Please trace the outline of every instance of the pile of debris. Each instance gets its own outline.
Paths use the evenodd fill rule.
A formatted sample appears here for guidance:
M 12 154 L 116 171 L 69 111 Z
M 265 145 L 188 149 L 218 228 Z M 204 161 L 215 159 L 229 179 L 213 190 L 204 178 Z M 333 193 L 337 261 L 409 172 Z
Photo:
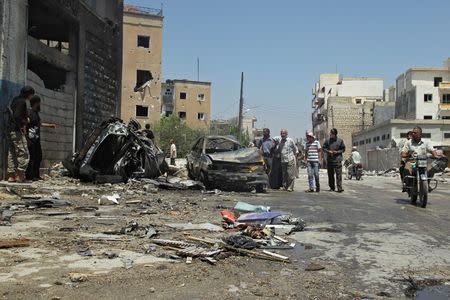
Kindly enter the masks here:
M 219 232 L 225 230 L 228 232 L 219 238 L 201 238 L 190 235 L 186 236 L 186 240 L 151 239 L 150 242 L 163 247 L 167 250 L 175 251 L 175 254 L 169 255 L 170 258 L 186 258 L 186 263 L 191 263 L 193 258 L 198 258 L 209 263 L 214 264 L 219 260 L 234 255 L 242 255 L 262 259 L 283 262 L 290 262 L 289 257 L 269 250 L 289 250 L 295 248 L 295 243 L 281 236 L 281 234 L 288 235 L 298 231 L 302 231 L 306 225 L 304 221 L 283 212 L 271 212 L 270 207 L 253 205 L 243 202 L 239 202 L 234 206 L 233 211 L 224 209 L 220 211 L 223 221 L 222 225 L 223 229 L 210 223 L 198 224 L 166 224 L 166 226 L 179 229 L 190 230 L 200 229 Z M 235 214 L 240 214 L 237 219 Z

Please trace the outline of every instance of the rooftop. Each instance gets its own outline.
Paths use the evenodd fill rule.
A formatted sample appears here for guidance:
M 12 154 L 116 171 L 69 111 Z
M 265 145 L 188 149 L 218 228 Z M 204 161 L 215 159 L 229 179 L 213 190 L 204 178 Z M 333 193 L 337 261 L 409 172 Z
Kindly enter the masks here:
M 163 12 L 162 8 L 160 9 L 151 8 L 138 6 L 130 5 L 129 4 L 125 4 L 124 7 L 124 12 L 137 14 L 144 15 L 153 16 L 157 16 L 161 17 L 163 16 Z

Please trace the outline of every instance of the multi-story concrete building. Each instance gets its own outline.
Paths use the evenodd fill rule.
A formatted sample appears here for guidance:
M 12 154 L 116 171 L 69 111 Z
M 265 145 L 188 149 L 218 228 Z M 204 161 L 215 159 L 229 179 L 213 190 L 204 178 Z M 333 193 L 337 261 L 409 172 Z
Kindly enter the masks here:
M 152 123 L 160 119 L 161 107 L 161 64 L 162 42 L 163 18 L 162 10 L 125 5 L 124 9 L 123 24 L 123 44 L 122 93 L 121 118 L 127 122 L 130 118 L 135 118 L 143 125 L 147 123 Z
M 444 64 L 443 68 L 411 68 L 396 78 L 396 99 L 395 118 L 404 119 L 450 119 L 450 57 Z
M 163 101 L 162 100 L 161 112 L 163 116 L 168 116 L 175 113 L 180 119 L 184 120 L 189 127 L 198 129 L 209 130 L 210 126 L 211 112 L 211 82 L 205 82 L 185 80 L 168 80 L 162 84 L 161 92 Z
M 344 155 L 348 156 L 350 152 L 350 147 L 352 143 L 351 134 L 374 125 L 374 111 L 375 103 L 383 101 L 383 79 L 379 78 L 340 78 L 339 74 L 321 74 L 319 80 L 313 89 L 313 97 L 312 104 L 313 108 L 312 119 L 313 132 L 321 142 L 327 137 L 331 128 L 336 128 L 348 149 Z
M 82 145 L 91 130 L 110 117 L 120 115 L 120 95 L 119 90 L 121 78 L 123 0 L 79 0 L 65 1 L 43 0 L 0 0 L 0 89 L 0 112 L 4 110 L 11 98 L 19 93 L 21 87 L 26 84 L 31 85 L 42 98 L 41 113 L 42 120 L 58 124 L 56 129 L 42 129 L 41 136 L 44 166 L 66 158 Z M 6 167 L 6 138 L 3 118 L 5 114 L 0 114 L 0 179 Z

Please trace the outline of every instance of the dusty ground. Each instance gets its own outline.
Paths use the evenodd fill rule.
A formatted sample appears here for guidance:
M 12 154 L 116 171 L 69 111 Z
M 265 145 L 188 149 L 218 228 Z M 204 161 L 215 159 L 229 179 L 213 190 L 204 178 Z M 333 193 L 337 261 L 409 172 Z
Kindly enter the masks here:
M 397 177 L 368 177 L 362 182 L 344 182 L 346 191 L 343 195 L 325 193 L 310 195 L 301 192 L 305 187 L 305 175 L 301 174 L 297 186 L 297 192 L 287 193 L 277 191 L 266 194 L 236 193 L 204 194 L 199 191 L 155 191 L 143 185 L 89 185 L 65 178 L 40 182 L 29 187 L 16 186 L 12 189 L 19 194 L 40 194 L 47 197 L 57 192 L 61 198 L 72 203 L 69 207 L 41 209 L 20 208 L 12 218 L 12 226 L 0 226 L 1 239 L 25 237 L 32 241 L 30 247 L 6 249 L 0 250 L 0 295 L 5 299 L 33 298 L 38 299 L 96 299 L 101 298 L 124 299 L 210 299 L 214 297 L 251 299 L 267 297 L 285 299 L 324 299 L 374 297 L 384 294 L 403 298 L 404 283 L 397 281 L 408 275 L 437 278 L 450 278 L 449 228 L 450 220 L 447 216 L 450 206 L 448 185 L 441 186 L 426 210 L 410 207 L 398 191 Z M 237 201 L 268 205 L 275 209 L 293 213 L 308 220 L 308 230 L 287 237 L 297 245 L 293 250 L 277 250 L 291 258 L 291 263 L 274 262 L 241 256 L 232 256 L 219 260 L 215 266 L 194 258 L 193 264 L 186 264 L 184 259 L 174 259 L 169 255 L 175 252 L 159 246 L 153 247 L 148 238 L 131 233 L 126 235 L 112 235 L 102 233 L 123 228 L 133 220 L 144 226 L 151 225 L 158 230 L 159 238 L 185 240 L 187 235 L 199 237 L 219 238 L 229 233 L 198 230 L 186 231 L 169 228 L 166 224 L 187 222 L 198 223 L 209 222 L 220 226 L 221 220 L 219 213 L 222 207 L 233 207 Z M 20 198 L 2 188 L 0 196 L 2 206 L 21 202 Z M 120 193 L 120 205 L 98 205 L 98 197 Z M 324 270 L 308 272 L 304 269 L 311 261 L 325 266 Z M 88 275 L 82 282 L 73 282 L 69 276 L 72 271 Z M 117 253 L 118 257 L 109 259 L 103 254 L 108 251 Z M 82 256 L 77 252 L 90 250 L 93 256 Z M 99 209 L 84 211 L 89 205 Z M 131 268 L 124 268 L 132 260 Z M 373 201 L 361 201 L 366 198 Z

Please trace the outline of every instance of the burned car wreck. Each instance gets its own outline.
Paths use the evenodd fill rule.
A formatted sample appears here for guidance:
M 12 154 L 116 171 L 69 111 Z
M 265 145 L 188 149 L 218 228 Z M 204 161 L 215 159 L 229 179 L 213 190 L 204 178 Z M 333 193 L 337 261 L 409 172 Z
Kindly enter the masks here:
M 187 169 L 189 177 L 202 182 L 206 188 L 219 188 L 225 190 L 255 190 L 258 192 L 263 192 L 267 189 L 268 183 L 268 178 L 264 166 L 263 158 L 256 148 L 248 148 L 244 147 L 237 141 L 231 137 L 219 136 L 206 136 L 201 138 L 196 142 L 187 156 Z
M 166 172 L 167 165 L 164 159 L 165 155 L 162 151 L 153 144 L 152 140 L 148 139 L 142 131 L 141 133 L 139 123 L 133 119 L 127 124 L 117 118 L 111 118 L 103 123 L 90 134 L 81 150 L 68 159 L 63 162 L 72 177 L 79 178 L 84 181 L 103 182 L 124 182 L 130 178 L 155 178 Z

